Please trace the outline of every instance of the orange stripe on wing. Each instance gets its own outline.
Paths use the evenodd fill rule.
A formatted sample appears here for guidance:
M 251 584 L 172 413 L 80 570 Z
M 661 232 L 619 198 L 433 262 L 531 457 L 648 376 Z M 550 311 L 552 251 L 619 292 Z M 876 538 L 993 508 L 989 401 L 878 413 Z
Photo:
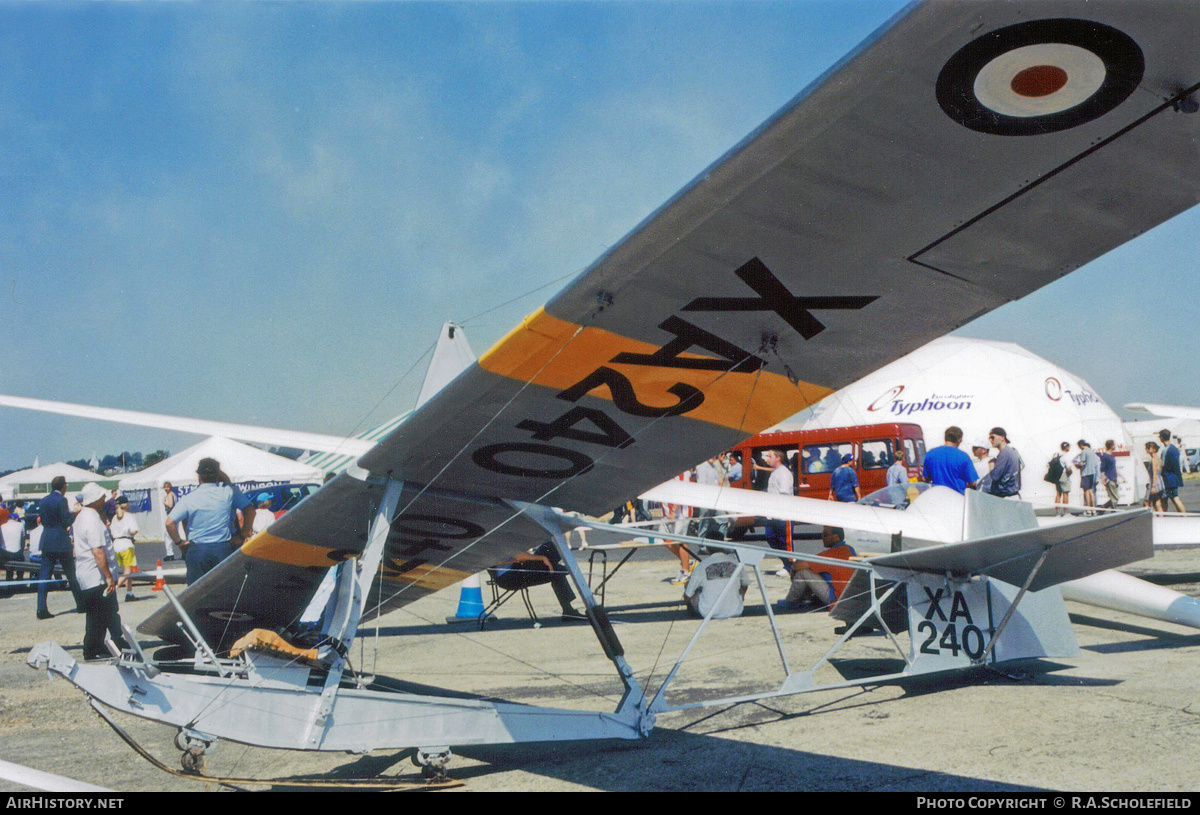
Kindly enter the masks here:
M 385 580 L 420 586 L 431 591 L 436 591 L 460 582 L 472 575 L 470 573 L 444 566 L 436 566 L 432 564 L 420 564 L 401 573 L 385 563 L 380 567 Z
M 758 373 L 730 373 L 611 362 L 618 353 L 654 354 L 660 347 L 596 328 L 584 328 L 553 317 L 540 308 L 480 358 L 478 365 L 492 373 L 558 390 L 570 388 L 601 366 L 608 366 L 629 378 L 640 402 L 659 408 L 676 404 L 679 399 L 667 390 L 678 382 L 703 390 L 705 398 L 701 405 L 683 415 L 753 434 L 780 421 L 832 393 L 832 389 L 804 382 L 793 384 L 785 376 L 765 371 Z M 589 394 L 612 399 L 607 387 L 596 387 Z M 686 358 L 709 358 L 700 354 L 681 354 Z M 754 400 L 746 409 L 752 391 Z
M 243 554 L 279 563 L 302 567 L 329 567 L 341 561 L 331 559 L 330 555 L 333 550 L 329 548 L 290 540 L 273 535 L 268 531 L 262 531 L 245 543 L 241 550 Z
M 331 558 L 332 549 L 282 538 L 263 531 L 256 535 L 242 547 L 243 554 L 274 562 L 300 567 L 327 567 L 339 562 Z M 421 563 L 404 571 L 399 571 L 385 558 L 380 567 L 385 580 L 414 585 L 434 591 L 456 584 L 469 577 L 471 573 L 447 567 Z

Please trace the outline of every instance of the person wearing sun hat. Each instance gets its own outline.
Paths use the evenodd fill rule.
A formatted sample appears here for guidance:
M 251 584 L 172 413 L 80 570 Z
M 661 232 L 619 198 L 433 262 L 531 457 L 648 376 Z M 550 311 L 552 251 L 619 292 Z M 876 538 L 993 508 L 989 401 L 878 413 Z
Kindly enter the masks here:
M 105 631 L 119 647 L 127 647 L 122 634 L 116 594 L 117 557 L 108 528 L 100 514 L 109 494 L 93 481 L 83 486 L 81 501 L 82 507 L 73 525 L 75 570 L 80 587 L 80 604 L 86 616 L 83 655 L 85 660 L 103 659 L 110 655 L 104 644 Z
M 257 535 L 260 531 L 265 531 L 276 518 L 270 508 L 273 498 L 271 492 L 263 492 L 256 496 L 254 500 L 255 508 L 255 513 L 253 525 L 253 534 Z

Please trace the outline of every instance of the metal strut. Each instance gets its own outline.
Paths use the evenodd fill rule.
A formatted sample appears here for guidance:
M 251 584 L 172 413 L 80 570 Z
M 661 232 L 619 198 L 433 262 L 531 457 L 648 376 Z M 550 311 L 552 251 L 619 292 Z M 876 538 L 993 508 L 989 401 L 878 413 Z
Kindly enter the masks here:
M 1051 550 L 1048 546 L 1043 551 L 1037 562 L 1030 572 L 1008 609 L 979 658 L 971 661 L 975 665 L 982 665 L 986 663 L 1001 635 L 1007 626 L 1022 599 L 1040 570 Z
M 361 556 L 345 560 L 336 567 L 336 586 L 332 611 L 325 620 L 323 633 L 333 654 L 322 692 L 313 709 L 304 738 L 306 745 L 315 746 L 322 740 L 346 668 L 348 656 L 366 605 L 370 585 L 377 573 L 403 488 L 403 481 L 389 478 L 385 481 L 384 493 L 371 525 L 368 541 Z
M 624 693 L 615 712 L 616 716 L 633 718 L 640 733 L 646 736 L 653 729 L 655 718 L 649 709 L 644 691 L 635 678 L 632 669 L 624 658 L 624 650 L 604 608 L 597 603 L 585 577 L 563 533 L 558 514 L 553 510 L 540 505 L 511 501 L 512 506 L 521 510 L 540 525 L 549 533 L 563 563 L 568 570 L 585 607 L 585 613 L 607 658 L 613 663 L 624 686 Z

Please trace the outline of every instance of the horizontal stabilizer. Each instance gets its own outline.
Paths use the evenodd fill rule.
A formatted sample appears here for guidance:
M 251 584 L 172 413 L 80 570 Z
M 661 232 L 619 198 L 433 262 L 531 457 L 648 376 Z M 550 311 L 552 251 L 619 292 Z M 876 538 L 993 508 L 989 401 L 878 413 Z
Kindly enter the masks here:
M 1200 514 L 1161 514 L 1153 516 L 1153 544 L 1155 550 L 1188 549 L 1200 548 Z M 1067 516 L 1041 516 L 1036 521 L 1043 526 L 1048 527 L 1074 522 L 1074 518 Z
M 722 512 L 812 524 L 836 526 L 886 535 L 903 534 L 905 539 L 931 543 L 943 543 L 959 539 L 962 520 L 961 505 L 957 507 L 957 516 L 942 512 L 922 512 L 915 504 L 906 511 L 803 497 L 787 496 L 737 488 L 706 485 L 672 479 L 642 494 L 641 499 L 711 509 Z M 946 488 L 934 487 L 926 492 L 954 492 Z
M 1166 515 L 1153 517 L 1153 539 L 1155 549 L 1181 549 L 1200 548 L 1200 516 L 1192 515 Z
M 1060 526 L 1024 530 L 950 544 L 903 551 L 871 558 L 867 562 L 874 566 L 957 576 L 986 575 L 1017 586 L 1023 585 L 1045 551 L 1046 557 L 1029 586 L 1034 591 L 1150 557 L 1153 553 L 1151 515 L 1146 508 L 1085 519 Z

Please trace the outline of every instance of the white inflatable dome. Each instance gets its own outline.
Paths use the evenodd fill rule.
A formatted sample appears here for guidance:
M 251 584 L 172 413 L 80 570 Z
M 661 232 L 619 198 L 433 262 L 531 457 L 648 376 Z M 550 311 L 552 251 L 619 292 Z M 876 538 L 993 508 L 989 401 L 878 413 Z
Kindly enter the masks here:
M 965 431 L 961 449 L 969 453 L 972 442 L 986 441 L 990 428 L 1000 425 L 1024 461 L 1022 498 L 1040 504 L 1054 502 L 1055 487 L 1043 480 L 1049 460 L 1064 440 L 1070 444 L 1072 458 L 1079 452 L 1075 442 L 1085 438 L 1098 453 L 1108 438 L 1116 442 L 1121 504 L 1130 503 L 1141 497 L 1142 478 L 1130 449 L 1130 440 L 1120 419 L 1088 384 L 1076 376 L 1015 344 L 948 336 L 936 340 L 822 400 L 800 426 L 805 429 L 902 422 L 921 425 L 928 449 L 943 443 L 944 429 L 954 424 Z M 1071 504 L 1083 504 L 1077 471 L 1072 478 Z M 1108 498 L 1097 485 L 1097 503 L 1103 504 Z

